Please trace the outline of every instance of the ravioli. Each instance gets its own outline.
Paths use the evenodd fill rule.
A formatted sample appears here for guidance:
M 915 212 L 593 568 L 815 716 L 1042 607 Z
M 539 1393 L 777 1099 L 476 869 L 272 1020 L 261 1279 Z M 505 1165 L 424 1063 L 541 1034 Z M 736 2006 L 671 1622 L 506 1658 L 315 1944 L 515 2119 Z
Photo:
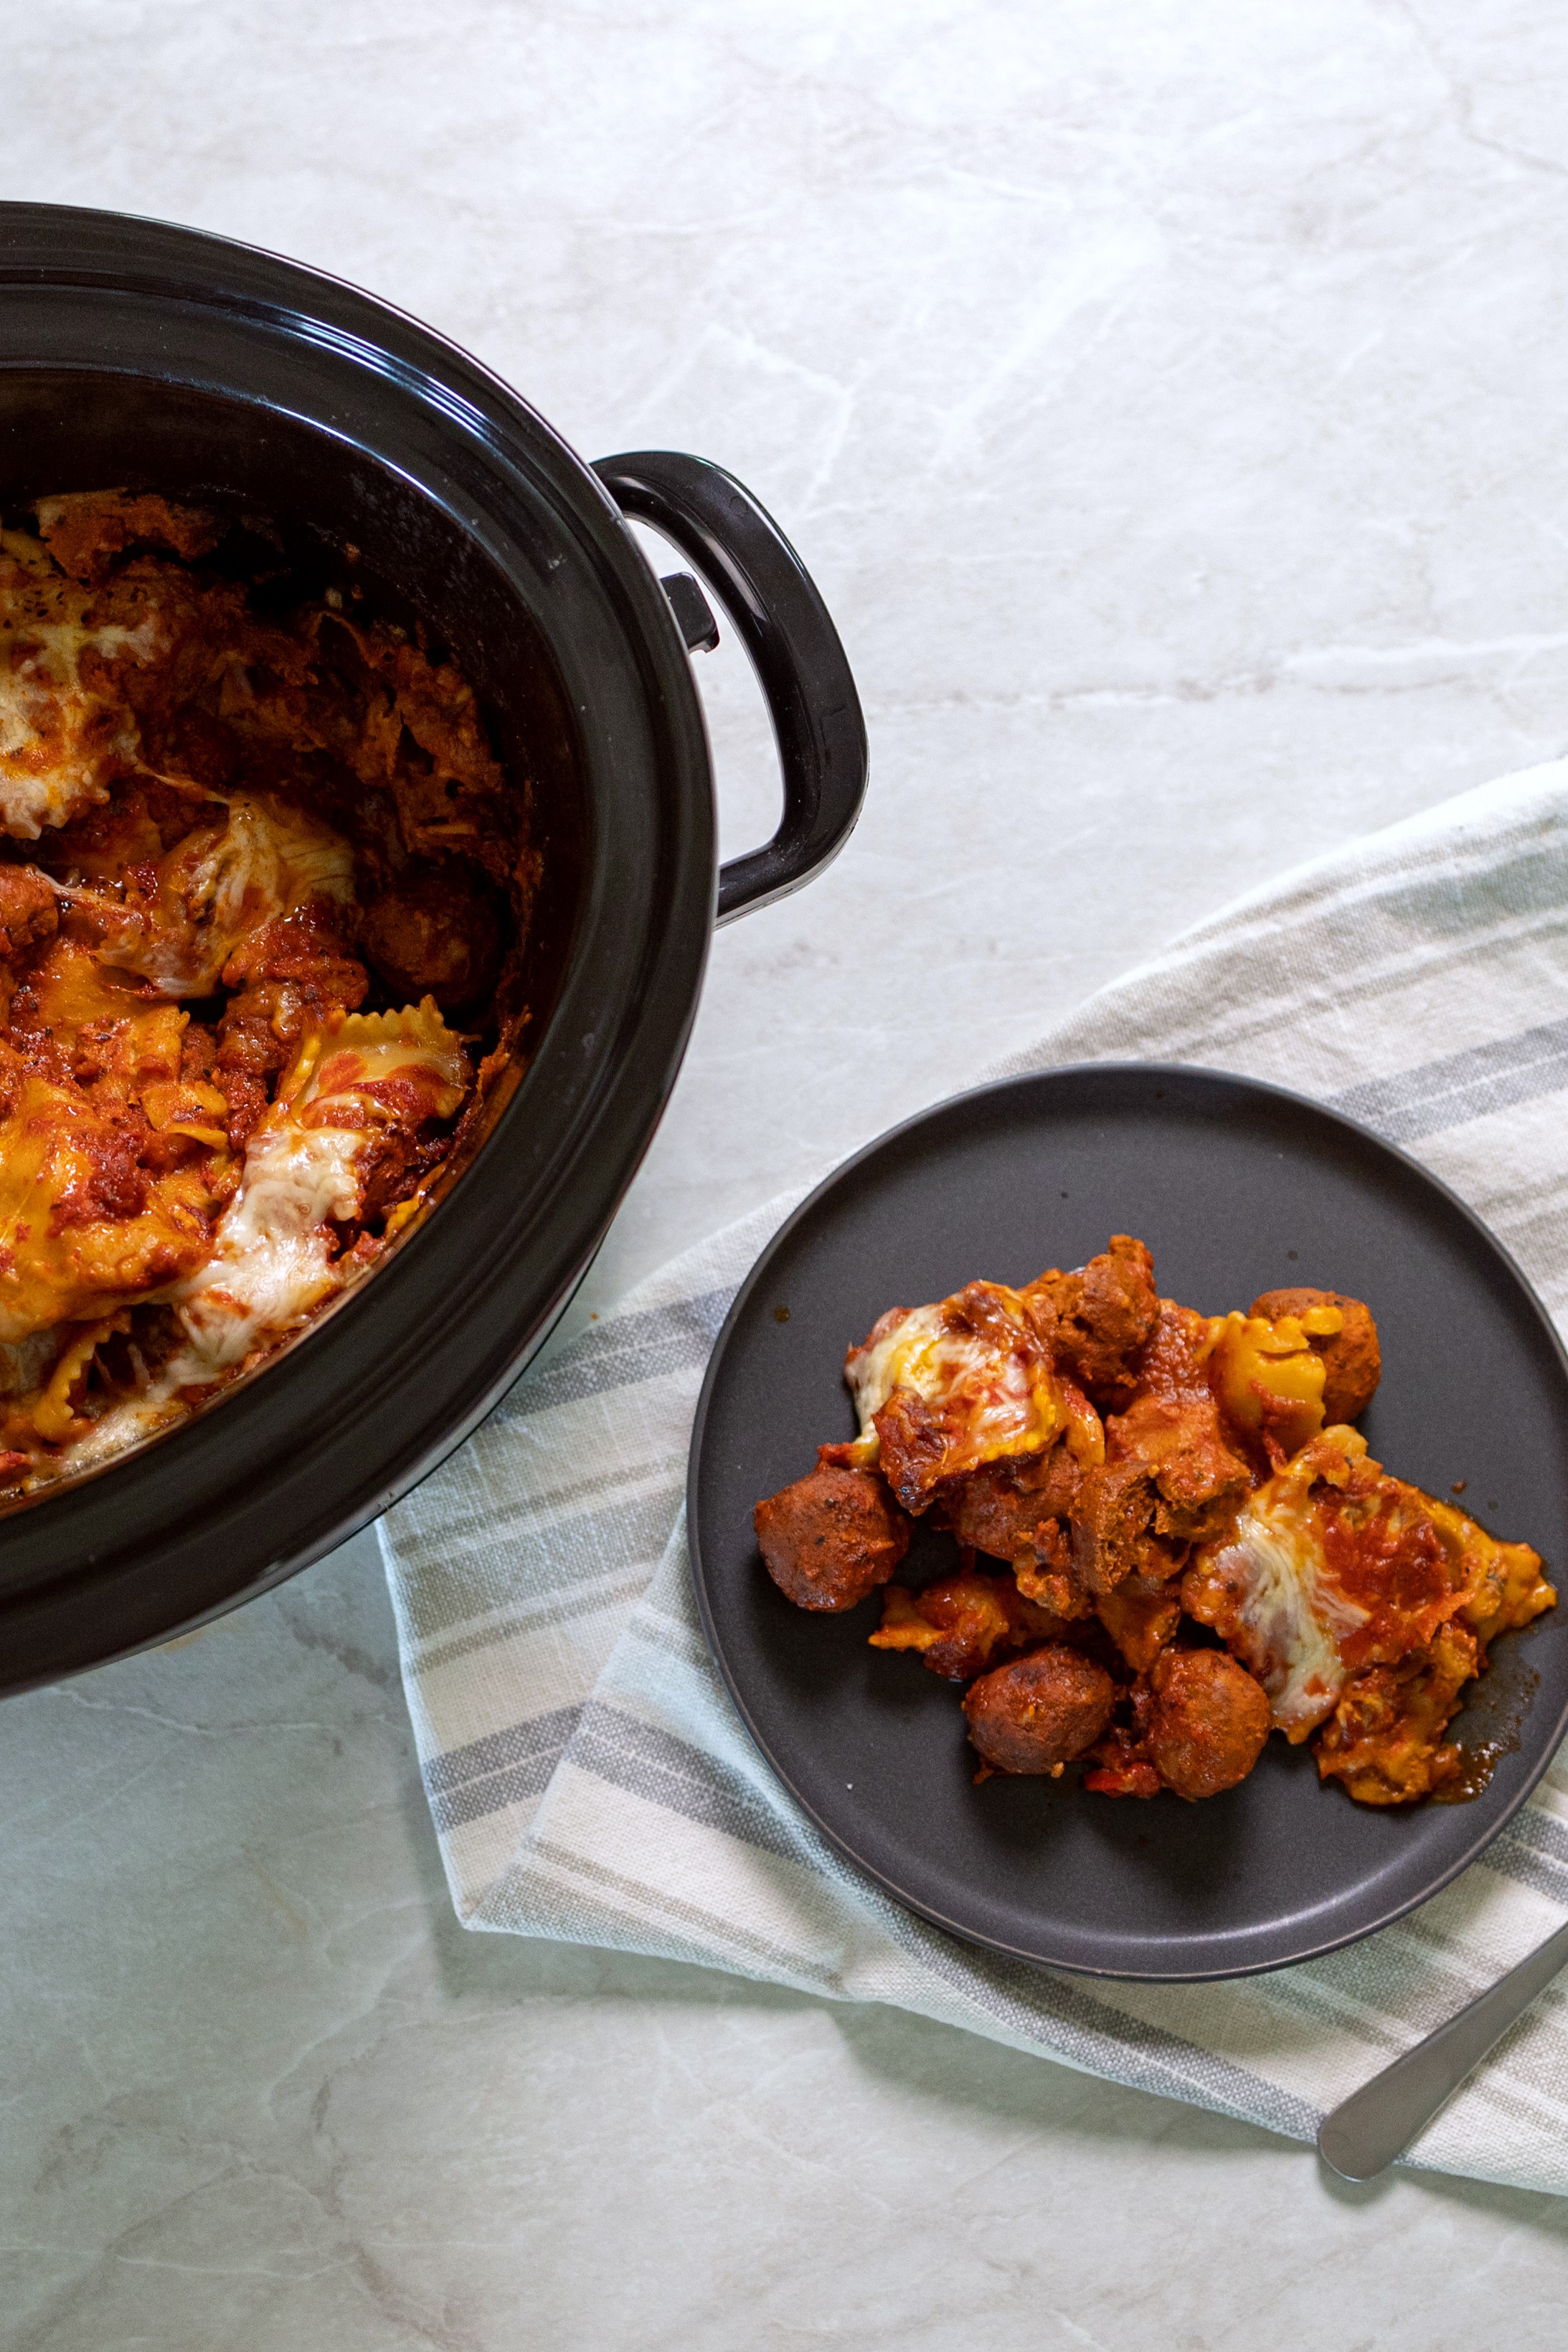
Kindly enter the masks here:
M 1058 1372 L 1050 1348 L 1048 1328 L 1034 1300 L 1005 1285 L 977 1281 L 948 1299 L 913 1310 L 891 1309 L 846 1360 L 846 1373 L 861 1423 L 861 1438 L 851 1452 L 857 1465 L 880 1464 L 906 1509 L 919 1511 L 942 1483 L 990 1463 L 1042 1453 L 1072 1426 L 1080 1433 L 1099 1424 L 1077 1391 Z

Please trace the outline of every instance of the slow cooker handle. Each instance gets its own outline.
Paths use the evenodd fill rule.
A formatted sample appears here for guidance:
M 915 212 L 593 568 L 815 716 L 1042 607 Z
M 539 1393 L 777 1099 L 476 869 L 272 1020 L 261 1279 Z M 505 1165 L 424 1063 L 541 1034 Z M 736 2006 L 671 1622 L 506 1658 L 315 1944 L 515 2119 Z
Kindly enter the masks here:
M 741 483 L 716 464 L 682 453 L 647 450 L 598 460 L 595 469 L 626 514 L 655 526 L 684 552 L 724 606 L 752 660 L 769 708 L 783 772 L 784 813 L 777 832 L 767 845 L 721 866 L 716 918 L 720 923 L 786 895 L 808 881 L 835 857 L 854 827 L 863 802 L 868 776 L 868 742 L 860 704 L 843 647 L 825 604 L 799 557 L 768 513 Z

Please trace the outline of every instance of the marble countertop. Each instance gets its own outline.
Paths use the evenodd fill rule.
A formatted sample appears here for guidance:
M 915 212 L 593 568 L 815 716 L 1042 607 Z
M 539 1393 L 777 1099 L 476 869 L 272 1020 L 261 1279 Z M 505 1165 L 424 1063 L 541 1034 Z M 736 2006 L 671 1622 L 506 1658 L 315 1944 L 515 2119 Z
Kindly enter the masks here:
M 868 708 L 874 788 L 857 839 L 823 881 L 719 937 L 688 1066 L 583 1310 L 693 1238 L 940 1094 L 1235 892 L 1364 830 L 1568 745 L 1568 440 L 1561 428 L 1568 42 L 1542 0 L 1300 0 L 1289 10 L 1162 0 L 864 0 L 432 1 L 61 0 L 10 22 L 0 193 L 154 213 L 277 247 L 360 282 L 452 333 L 517 385 L 587 455 L 660 444 L 700 450 L 736 470 L 784 522 L 838 616 Z M 826 2345 L 1221 2352 L 1329 2340 L 1357 2347 L 1556 2347 L 1568 2204 L 1427 2176 L 1336 2190 L 1300 2147 L 881 2010 L 847 2010 L 670 1965 L 462 1933 L 451 1914 L 419 1786 L 374 1539 L 364 1536 L 294 1584 L 186 1643 L 0 1707 L 5 2136 L 0 2142 L 0 2343 L 10 2352 L 298 2352 Z M 754 687 L 729 643 L 704 666 L 730 850 L 766 832 L 776 790 Z

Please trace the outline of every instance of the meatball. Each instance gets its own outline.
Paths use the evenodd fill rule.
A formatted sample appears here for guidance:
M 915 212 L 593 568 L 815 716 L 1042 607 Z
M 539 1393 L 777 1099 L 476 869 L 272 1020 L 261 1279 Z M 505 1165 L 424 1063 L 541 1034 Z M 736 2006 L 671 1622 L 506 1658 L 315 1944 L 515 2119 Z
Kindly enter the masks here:
M 1138 1710 L 1145 1749 L 1165 1786 L 1190 1801 L 1209 1797 L 1241 1782 L 1255 1767 L 1269 1732 L 1269 1706 L 1262 1685 L 1235 1660 L 1220 1650 L 1167 1650 L 1154 1662 Z
M 1125 1415 L 1110 1418 L 1106 1426 L 1108 1461 L 1114 1465 L 1134 1465 L 1146 1473 L 1155 1491 L 1154 1531 L 1182 1541 L 1203 1540 L 1222 1532 L 1250 1480 L 1247 1462 L 1228 1442 L 1213 1396 L 1147 1394 L 1138 1396 Z
M 393 992 L 411 1000 L 431 995 L 443 1009 L 466 1004 L 480 995 L 493 980 L 500 951 L 500 931 L 494 906 L 484 889 L 461 871 L 442 867 L 411 876 L 374 901 L 363 919 L 360 944 L 366 958 Z
M 1053 1643 L 984 1675 L 971 1685 L 962 1703 L 970 1726 L 969 1738 L 985 1762 L 1000 1771 L 1016 1774 L 1054 1774 L 1064 1763 L 1082 1754 L 1104 1731 L 1115 1699 L 1115 1686 L 1105 1668 L 1071 1647 Z
M 1302 1318 L 1316 1307 L 1337 1308 L 1343 1318 L 1340 1332 L 1327 1337 L 1310 1336 L 1313 1351 L 1321 1357 L 1326 1369 L 1323 1404 L 1326 1423 L 1355 1422 L 1365 1409 L 1378 1387 L 1381 1372 L 1380 1345 L 1374 1318 L 1363 1302 L 1338 1292 L 1303 1286 L 1269 1291 L 1258 1297 L 1248 1312 L 1274 1322 L 1285 1317 Z
M 846 1612 L 890 1578 L 908 1549 L 910 1528 L 877 1472 L 825 1465 L 755 1505 L 753 1521 L 763 1561 L 776 1586 L 797 1606 L 816 1612 Z
M 1136 1359 L 1156 1326 L 1159 1309 L 1151 1254 L 1142 1242 L 1129 1235 L 1112 1234 L 1107 1250 L 1073 1273 L 1047 1270 L 1025 1295 L 1044 1294 L 1058 1318 L 1055 1349 L 1063 1367 L 1082 1384 L 1092 1401 L 1103 1408 L 1123 1402 L 1134 1387 Z
M 946 1483 L 939 1502 L 939 1522 L 949 1528 L 959 1544 L 1011 1564 L 1041 1556 L 1042 1540 L 1048 1551 L 1056 1549 L 1051 1540 L 1072 1508 L 1082 1474 L 1068 1445 L 1059 1443 L 1045 1452 L 991 1461 Z M 1050 1532 L 1042 1538 L 1041 1529 L 1049 1521 Z
M 1159 1497 L 1152 1476 L 1135 1461 L 1102 1463 L 1084 1475 L 1075 1501 L 1071 1524 L 1072 1560 L 1077 1580 L 1089 1594 L 1098 1597 L 1113 1590 L 1126 1576 L 1141 1569 L 1157 1567 L 1152 1539 Z

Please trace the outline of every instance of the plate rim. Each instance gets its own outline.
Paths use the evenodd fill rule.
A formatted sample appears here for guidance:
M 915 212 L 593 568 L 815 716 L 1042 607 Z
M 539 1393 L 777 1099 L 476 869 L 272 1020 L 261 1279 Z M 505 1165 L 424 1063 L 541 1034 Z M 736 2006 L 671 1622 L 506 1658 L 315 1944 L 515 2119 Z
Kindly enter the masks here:
M 1363 1924 L 1274 1958 L 1248 1960 L 1221 1968 L 1126 1969 L 1051 1958 L 963 1924 L 913 1896 L 862 1855 L 805 1798 L 763 1738 L 731 1669 L 710 1610 L 698 1500 L 710 1412 L 731 1338 L 776 1255 L 820 1202 L 870 1159 L 901 1138 L 965 1104 L 979 1102 L 1041 1081 L 1113 1076 L 1240 1087 L 1328 1121 L 1399 1164 L 1456 1212 L 1506 1270 L 1536 1318 L 1568 1388 L 1568 1349 L 1544 1304 L 1510 1250 L 1461 1196 L 1426 1165 L 1364 1123 L 1299 1090 L 1212 1066 L 1115 1057 L 1019 1070 L 942 1097 L 882 1131 L 835 1166 L 801 1199 L 763 1245 L 738 1286 L 709 1356 L 694 1413 L 684 1490 L 689 1549 L 698 1612 L 707 1649 L 754 1748 L 791 1799 L 829 1845 L 903 1909 L 969 1946 L 1033 1968 L 1107 1982 L 1176 1984 L 1230 1981 L 1305 1964 L 1356 1944 L 1405 1918 L 1450 1885 L 1492 1844 L 1533 1794 L 1568 1734 L 1568 1688 L 1537 1759 L 1501 1812 L 1426 1885 Z

